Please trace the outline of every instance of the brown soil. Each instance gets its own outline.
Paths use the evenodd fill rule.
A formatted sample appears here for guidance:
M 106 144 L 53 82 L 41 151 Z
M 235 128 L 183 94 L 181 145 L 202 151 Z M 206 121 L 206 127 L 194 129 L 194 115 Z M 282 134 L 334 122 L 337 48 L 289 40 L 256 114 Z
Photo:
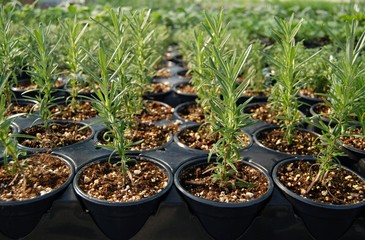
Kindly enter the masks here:
M 299 92 L 300 95 L 308 97 L 313 98 L 325 99 L 326 98 L 325 96 L 318 93 L 313 89 L 311 88 L 303 88 L 305 89 L 301 89 Z
M 179 84 L 176 88 L 176 89 L 178 93 L 191 94 L 197 94 L 197 92 L 195 88 L 192 84 L 188 83 L 181 83 L 183 84 Z
M 259 171 L 240 162 L 234 164 L 237 169 L 233 179 L 233 177 L 229 179 L 227 184 L 221 185 L 217 182 L 213 182 L 212 175 L 212 170 L 213 164 L 203 167 L 200 166 L 196 167 L 191 167 L 182 172 L 180 179 L 182 185 L 187 191 L 196 196 L 212 201 L 230 203 L 235 203 L 246 202 L 258 198 L 267 192 L 268 188 L 268 182 L 265 176 Z M 242 182 L 242 180 L 247 183 L 254 184 L 250 186 L 240 187 L 236 186 L 237 182 Z
M 245 110 L 247 113 L 251 114 L 251 118 L 255 120 L 258 120 L 263 121 L 269 124 L 276 124 L 280 125 L 281 123 L 282 122 L 274 117 L 279 113 L 273 111 L 270 107 L 268 103 L 264 103 L 266 104 L 258 104 L 251 106 Z
M 287 141 L 285 140 L 284 136 L 284 132 L 279 128 L 274 128 L 267 131 L 261 132 L 257 137 L 260 143 L 269 148 L 278 151 L 285 153 L 296 155 L 316 155 L 320 152 L 317 146 L 319 141 L 318 136 L 310 132 L 302 131 L 298 129 L 294 131 L 293 136 L 293 143 L 289 145 Z
M 22 145 L 31 148 L 47 148 L 47 149 L 66 146 L 85 140 L 90 137 L 92 133 L 91 129 L 87 127 L 85 129 L 84 125 L 76 123 L 52 123 L 48 131 L 41 125 L 37 125 L 24 129 L 22 133 L 28 135 L 36 137 L 34 138 L 18 138 L 18 142 Z
M 324 181 L 317 181 L 308 193 L 306 193 L 312 182 L 315 178 L 319 169 L 318 165 L 307 161 L 296 161 L 284 165 L 278 169 L 278 177 L 281 182 L 284 183 L 287 188 L 299 195 L 318 202 L 340 205 L 345 205 L 352 204 L 364 201 L 365 197 L 364 190 L 365 192 L 365 182 L 361 180 L 358 176 L 340 167 L 337 167 L 329 171 L 326 175 Z
M 329 106 L 324 103 L 320 103 L 322 104 L 318 104 L 313 108 L 315 109 L 313 109 L 315 113 L 322 115 L 324 117 L 329 118 L 333 112 L 332 113 L 332 109 Z
M 169 141 L 171 137 L 178 129 L 179 125 L 158 126 L 151 124 L 146 124 L 140 123 L 125 134 L 130 142 L 137 142 L 142 140 L 142 142 L 136 145 L 132 146 L 129 150 L 139 150 L 137 151 L 155 149 L 165 144 Z M 106 133 L 106 129 L 98 134 L 98 141 L 102 144 L 106 145 L 112 141 L 113 136 L 104 136 L 108 139 L 103 139 L 103 135 Z
M 85 101 L 77 101 L 77 103 L 76 108 L 75 108 L 68 104 L 58 104 L 55 106 L 51 108 L 52 115 L 52 119 L 55 120 L 70 120 L 79 121 L 87 119 L 96 117 L 98 114 L 97 110 L 93 107 L 91 102 Z
M 159 121 L 164 119 L 167 120 L 171 120 L 171 119 L 173 115 L 173 108 L 169 106 L 163 104 L 159 102 L 153 101 L 147 101 L 145 102 L 144 103 L 145 107 L 140 114 L 136 115 L 136 117 L 141 120 L 140 121 L 144 123 L 148 122 Z
M 171 88 L 168 84 L 162 83 L 152 83 L 146 87 L 144 91 L 146 94 L 161 93 L 165 93 L 171 90 Z
M 162 191 L 168 184 L 168 176 L 166 172 L 157 165 L 147 161 L 138 161 L 137 163 L 129 167 L 129 172 L 128 176 L 122 176 L 121 167 L 117 164 L 112 164 L 108 162 L 105 162 L 94 164 L 86 168 L 82 173 L 78 182 L 80 189 L 92 197 L 102 200 L 117 202 L 129 202 L 136 201 L 150 197 Z
M 6 116 L 9 116 L 17 114 L 29 114 L 33 112 L 36 110 L 36 106 L 33 104 L 24 104 L 12 103 L 7 107 Z
M 22 171 L 13 176 L 8 175 L 3 165 L 0 168 L 0 201 L 16 201 L 34 198 L 50 192 L 56 189 L 66 182 L 71 173 L 70 167 L 63 161 L 57 157 L 50 154 L 41 154 L 32 156 L 20 161 L 24 166 Z M 13 163 L 13 162 L 8 163 L 10 169 Z
M 270 89 L 258 90 L 256 90 L 248 89 L 244 91 L 244 95 L 247 96 L 253 97 L 258 96 L 268 96 L 270 93 Z
M 314 112 L 320 115 L 325 118 L 329 119 L 333 113 L 333 109 L 325 103 L 320 103 L 315 106 L 313 110 L 314 110 Z M 356 122 L 357 120 L 356 116 L 354 115 L 350 115 L 350 121 Z
M 23 81 L 25 82 L 20 82 L 14 87 L 15 89 L 24 91 L 35 90 L 39 88 L 37 85 L 31 84 L 31 82 L 29 81 Z M 65 84 L 64 80 L 60 79 L 61 80 L 57 80 L 54 84 L 53 87 L 56 88 L 60 87 Z
M 200 123 L 202 123 L 205 121 L 205 117 L 204 112 L 202 108 L 197 105 L 199 104 L 193 103 L 195 104 L 190 104 L 184 107 L 185 108 L 180 108 L 180 111 L 177 113 L 180 117 L 189 121 Z
M 213 135 L 209 126 L 209 125 L 204 124 L 197 128 L 187 128 L 180 132 L 178 136 L 178 140 L 183 144 L 191 148 L 199 150 L 208 151 L 212 149 L 214 144 L 218 141 L 219 137 L 219 135 Z M 250 139 L 246 134 L 242 134 L 241 136 L 245 143 L 250 143 Z
M 362 128 L 355 128 L 350 130 L 350 136 L 342 137 L 341 138 L 342 142 L 347 145 L 355 148 L 360 149 L 365 151 L 365 138 L 362 131 Z
M 154 78 L 168 78 L 172 76 L 172 74 L 168 69 L 162 68 L 163 69 L 159 69 L 154 76 Z

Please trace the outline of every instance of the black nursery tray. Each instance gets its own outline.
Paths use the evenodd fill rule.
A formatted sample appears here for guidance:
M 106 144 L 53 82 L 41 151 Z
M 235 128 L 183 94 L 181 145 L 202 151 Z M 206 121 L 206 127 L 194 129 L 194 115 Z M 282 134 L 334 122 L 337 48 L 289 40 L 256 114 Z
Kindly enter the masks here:
M 70 185 L 63 195 L 54 201 L 52 207 L 42 218 L 37 226 L 25 239 L 81 239 L 96 240 L 107 239 L 94 222 L 88 212 L 76 197 Z M 156 213 L 150 217 L 143 227 L 132 239 L 200 239 L 212 239 L 206 232 L 196 217 L 190 213 L 189 209 L 178 193 L 174 186 L 166 198 L 162 201 Z M 239 239 L 253 239 L 257 240 L 276 239 L 291 239 L 308 240 L 313 239 L 306 229 L 301 219 L 295 215 L 291 205 L 279 191 L 276 187 L 273 194 L 267 205 L 254 220 L 249 228 Z M 166 148 L 148 152 L 144 154 L 164 162 L 174 171 L 183 163 L 199 155 L 195 152 L 179 147 L 175 142 L 171 142 Z M 74 158 L 74 165 L 78 168 L 93 158 L 110 154 L 109 150 L 95 147 L 94 139 L 85 142 L 53 151 Z M 270 172 L 277 161 L 289 156 L 287 155 L 267 150 L 254 143 L 250 148 L 243 150 L 242 155 L 248 160 L 259 164 Z M 364 215 L 357 218 L 351 227 L 341 239 L 346 240 L 359 240 L 365 238 L 365 222 Z M 20 119 L 17 124 L 23 127 L 32 119 Z M 250 127 L 247 131 L 252 134 L 261 124 Z M 93 125 L 95 132 L 103 126 Z M 10 239 L 5 236 L 0 233 L 0 239 Z

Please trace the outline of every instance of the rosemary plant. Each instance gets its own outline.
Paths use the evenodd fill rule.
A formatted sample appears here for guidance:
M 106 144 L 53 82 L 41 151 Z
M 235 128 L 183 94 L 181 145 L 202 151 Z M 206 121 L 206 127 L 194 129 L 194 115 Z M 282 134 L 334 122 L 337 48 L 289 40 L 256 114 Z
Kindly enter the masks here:
M 219 85 L 214 83 L 215 79 L 211 71 L 206 71 L 206 65 L 208 62 L 208 58 L 211 57 L 211 61 L 218 65 L 217 60 L 214 56 L 212 51 L 211 46 L 215 46 L 219 51 L 223 51 L 225 45 L 229 38 L 229 36 L 226 32 L 227 27 L 224 23 L 224 12 L 222 9 L 218 15 L 211 15 L 205 12 L 205 18 L 202 24 L 203 31 L 197 31 L 194 33 L 193 54 L 193 65 L 192 70 L 193 74 L 192 83 L 196 89 L 198 97 L 197 101 L 204 110 L 205 114 L 205 118 L 208 123 L 213 117 L 208 100 L 210 96 L 219 94 Z
M 220 90 L 220 95 L 211 95 L 208 100 L 213 114 L 213 118 L 211 122 L 214 134 L 218 134 L 221 138 L 215 143 L 210 155 L 216 152 L 218 161 L 214 168 L 213 181 L 218 181 L 221 186 L 225 186 L 237 171 L 234 164 L 241 159 L 240 150 L 248 144 L 243 140 L 242 135 L 245 135 L 242 129 L 252 124 L 249 114 L 243 113 L 243 109 L 247 105 L 248 101 L 237 106 L 238 100 L 246 89 L 252 77 L 252 74 L 248 76 L 238 86 L 236 80 L 240 73 L 252 48 L 251 44 L 242 55 L 238 56 L 236 52 L 233 52 L 232 56 L 226 54 L 223 49 L 220 50 L 213 45 L 212 48 L 212 55 L 209 59 L 209 63 L 208 67 L 215 78 Z M 243 186 L 248 183 L 238 178 L 235 186 L 230 187 Z
M 29 45 L 23 42 L 21 42 L 26 48 L 31 56 L 34 58 L 30 65 L 30 74 L 33 82 L 37 85 L 39 92 L 35 99 L 39 102 L 39 117 L 43 120 L 43 124 L 46 129 L 49 129 L 49 121 L 52 114 L 50 109 L 53 105 L 55 100 L 56 100 L 53 93 L 56 91 L 53 87 L 57 78 L 56 69 L 57 71 L 57 65 L 54 61 L 53 53 L 61 39 L 59 39 L 57 43 L 53 44 L 50 40 L 51 29 L 51 25 L 45 26 L 41 23 L 32 30 L 25 28 L 29 34 L 31 39 Z
M 303 79 L 298 78 L 298 74 L 303 64 L 315 56 L 318 52 L 309 57 L 301 62 L 298 62 L 298 45 L 295 41 L 295 37 L 299 30 L 303 21 L 303 18 L 296 24 L 294 24 L 294 15 L 292 15 L 290 19 L 286 20 L 278 18 L 275 18 L 277 26 L 273 31 L 274 35 L 273 37 L 279 45 L 279 50 L 273 57 L 268 55 L 267 56 L 276 68 L 276 72 L 275 76 L 276 83 L 273 87 L 269 99 L 272 109 L 277 112 L 276 118 L 282 121 L 281 127 L 284 132 L 284 136 L 289 145 L 292 143 L 293 132 L 302 117 L 298 109 L 299 109 L 298 93 L 303 83 Z
M 9 10 L 6 6 L 2 5 L 0 8 L 0 59 L 2 68 L 11 71 L 11 78 L 16 80 L 17 68 L 17 61 L 21 55 L 21 52 L 18 46 L 18 40 L 13 31 L 12 26 L 12 18 L 14 9 L 12 8 Z M 6 81 L 6 84 L 2 87 L 4 87 L 3 95 L 4 93 L 6 96 L 6 101 L 9 105 L 12 97 L 11 94 L 10 86 L 11 82 L 10 81 Z
M 12 133 L 11 125 L 14 118 L 15 118 L 23 114 L 18 114 L 7 117 L 7 97 L 4 93 L 5 87 L 10 76 L 11 72 L 4 69 L 1 72 L 0 81 L 1 79 L 0 92 L 0 142 L 3 149 L 2 156 L 4 160 L 4 165 L 6 169 L 9 174 L 14 175 L 18 173 L 23 167 L 19 161 L 19 155 L 25 155 L 25 152 L 18 148 L 18 143 L 16 139 L 16 134 Z M 9 169 L 9 163 L 10 159 L 12 162 L 11 169 Z
M 139 102 L 134 102 L 143 110 L 143 94 L 147 86 L 150 85 L 152 77 L 155 71 L 154 67 L 158 62 L 162 54 L 158 50 L 158 44 L 164 40 L 162 39 L 157 40 L 157 32 L 155 31 L 155 27 L 151 19 L 151 10 L 141 9 L 143 10 L 137 10 L 126 16 L 128 24 L 130 28 L 129 30 L 130 40 L 134 43 L 130 48 L 133 58 L 131 62 L 131 65 L 128 71 L 132 79 L 132 84 L 139 87 L 135 89 L 136 92 L 139 97 Z
M 68 82 L 71 89 L 71 95 L 70 93 L 71 102 L 70 106 L 75 109 L 77 104 L 76 100 L 78 96 L 78 85 L 82 80 L 82 76 L 81 67 L 79 63 L 82 55 L 81 42 L 82 37 L 84 34 L 88 26 L 88 22 L 82 26 L 78 20 L 76 14 L 73 20 L 69 19 L 65 19 L 59 20 L 63 30 L 65 33 L 65 38 L 67 46 L 68 51 L 66 57 L 66 63 L 69 69 L 70 73 L 69 80 Z
M 131 159 L 126 155 L 126 151 L 131 145 L 131 144 L 124 134 L 129 127 L 130 123 L 125 110 L 124 105 L 128 98 L 125 97 L 130 90 L 128 87 L 122 90 L 118 86 L 118 72 L 124 67 L 130 54 L 126 54 L 115 71 L 110 72 L 110 67 L 115 59 L 118 51 L 123 42 L 123 38 L 113 53 L 109 56 L 106 46 L 101 42 L 99 43 L 98 56 L 96 59 L 89 51 L 85 50 L 91 60 L 97 67 L 97 69 L 92 69 L 82 63 L 81 64 L 86 72 L 91 76 L 95 82 L 93 85 L 96 96 L 92 101 L 93 101 L 95 107 L 99 114 L 100 120 L 92 123 L 92 124 L 101 123 L 105 124 L 107 131 L 106 135 L 112 136 L 113 141 L 112 146 L 106 145 L 105 147 L 113 149 L 112 154 L 117 153 L 120 158 L 121 171 L 122 171 L 124 177 L 128 170 L 128 163 Z
M 357 40 L 356 33 L 358 23 L 355 21 L 346 24 L 346 43 L 341 42 L 330 30 L 329 32 L 336 41 L 341 50 L 340 56 L 336 62 L 327 61 L 333 69 L 333 74 L 330 79 L 330 87 L 328 95 L 328 104 L 332 110 L 331 118 L 340 126 L 342 136 L 346 133 L 349 127 L 350 122 L 354 121 L 353 116 L 356 112 L 361 121 L 363 113 L 358 110 L 363 109 L 365 86 L 364 81 L 365 67 L 361 57 L 361 53 L 364 49 L 365 45 L 365 32 L 363 32 Z

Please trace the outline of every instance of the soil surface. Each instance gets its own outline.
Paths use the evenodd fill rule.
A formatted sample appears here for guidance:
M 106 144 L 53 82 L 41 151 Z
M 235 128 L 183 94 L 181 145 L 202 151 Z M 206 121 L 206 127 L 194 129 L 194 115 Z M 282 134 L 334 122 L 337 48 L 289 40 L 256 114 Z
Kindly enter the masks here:
M 265 146 L 271 149 L 285 153 L 296 155 L 316 155 L 320 152 L 317 146 L 319 143 L 318 135 L 310 132 L 302 131 L 298 129 L 294 131 L 293 136 L 293 142 L 289 145 L 287 141 L 284 136 L 284 132 L 279 128 L 275 128 L 264 131 L 257 135 L 259 142 Z
M 282 121 L 279 120 L 274 117 L 279 114 L 277 113 L 279 112 L 274 112 L 270 107 L 268 103 L 263 103 L 265 104 L 256 104 L 247 108 L 245 111 L 246 112 L 250 114 L 252 119 L 257 120 L 263 121 L 269 124 L 276 124 L 280 125 Z
M 284 165 L 278 169 L 278 178 L 288 189 L 299 195 L 318 202 L 340 205 L 345 205 L 357 203 L 365 200 L 365 182 L 361 180 L 358 176 L 340 167 L 337 167 L 327 172 L 323 181 L 316 182 L 310 189 L 310 191 L 307 191 L 318 172 L 319 166 L 313 162 L 303 161 L 296 161 Z
M 244 91 L 244 95 L 247 96 L 253 97 L 258 96 L 269 96 L 270 92 L 270 90 L 268 87 L 267 89 L 261 90 L 256 90 L 248 89 Z
M 31 148 L 47 148 L 47 149 L 66 146 L 79 142 L 83 141 L 90 137 L 92 133 L 91 129 L 87 127 L 85 129 L 84 125 L 77 123 L 52 123 L 47 131 L 42 125 L 37 125 L 27 128 L 22 131 L 22 134 L 29 135 L 36 138 L 18 138 L 18 142 L 22 145 Z
M 197 94 L 197 92 L 194 86 L 190 83 L 182 83 L 177 86 L 176 85 L 176 89 L 178 93 L 189 94 Z
M 50 154 L 41 154 L 39 155 L 31 156 L 19 161 L 24 166 L 21 171 L 13 176 L 8 174 L 7 173 L 3 165 L 0 168 L 0 201 L 15 201 L 31 199 L 48 193 L 56 189 L 66 182 L 71 173 L 71 169 L 66 163 L 55 156 Z M 11 169 L 13 162 L 9 162 L 9 168 Z
M 171 88 L 168 84 L 162 83 L 151 83 L 151 84 L 147 86 L 144 90 L 145 94 L 164 93 L 166 93 L 171 90 Z
M 18 83 L 15 87 L 14 85 L 14 89 L 18 90 L 23 91 L 35 90 L 39 88 L 37 85 L 33 84 L 29 81 L 24 81 L 22 82 L 18 82 Z M 57 88 L 63 86 L 65 83 L 65 81 L 61 79 L 60 79 L 56 81 L 55 82 L 53 86 L 55 88 Z
M 180 132 L 178 136 L 178 140 L 183 144 L 191 148 L 199 150 L 208 151 L 212 149 L 214 144 L 219 140 L 219 135 L 213 135 L 209 126 L 205 124 L 195 128 L 186 128 Z M 241 137 L 245 143 L 249 144 L 250 143 L 250 139 L 244 132 L 241 136 Z
M 365 138 L 361 128 L 354 128 L 350 130 L 349 134 L 350 136 L 341 137 L 342 142 L 347 145 L 355 148 L 360 149 L 365 151 Z
M 26 115 L 31 113 L 35 111 L 37 107 L 36 106 L 35 104 L 22 104 L 14 102 L 7 106 L 6 116 L 8 116 L 8 117 L 12 115 L 19 114 L 24 114 Z
M 314 90 L 316 89 L 310 88 L 304 88 L 299 91 L 299 93 L 300 95 L 312 98 L 324 99 L 327 97 L 325 96 L 320 93 L 318 93 Z
M 162 68 L 163 69 L 159 69 L 154 76 L 154 78 L 168 78 L 172 76 L 172 74 L 168 69 Z
M 185 107 L 179 109 L 179 112 L 177 112 L 178 116 L 179 116 L 184 119 L 189 121 L 199 123 L 203 123 L 205 120 L 204 110 L 196 103 L 192 104 L 190 104 L 185 106 Z
M 129 150 L 139 150 L 137 151 L 155 149 L 162 146 L 168 142 L 178 129 L 179 127 L 178 125 L 158 126 L 151 124 L 140 123 L 130 130 L 125 133 L 126 136 L 130 142 L 137 142 L 142 140 L 142 142 L 138 144 L 132 146 Z M 113 137 L 106 134 L 106 130 L 99 132 L 97 138 L 99 143 L 104 145 L 108 145 L 112 141 Z
M 67 120 L 80 121 L 91 118 L 97 117 L 98 113 L 96 109 L 93 107 L 91 102 L 87 101 L 77 101 L 76 107 L 73 107 L 69 104 L 58 104 L 51 108 L 52 116 L 51 118 L 54 120 Z
M 169 106 L 159 102 L 153 101 L 145 101 L 144 103 L 145 107 L 140 114 L 135 115 L 140 121 L 144 123 L 148 122 L 159 121 L 164 119 L 167 120 L 171 120 L 171 119 L 173 115 L 173 108 Z
M 229 179 L 227 184 L 221 185 L 217 182 L 213 182 L 212 175 L 212 170 L 213 164 L 209 164 L 208 166 L 194 166 L 187 169 L 181 174 L 180 179 L 182 185 L 187 191 L 196 196 L 212 201 L 230 203 L 235 203 L 246 202 L 258 198 L 267 192 L 268 188 L 268 182 L 265 176 L 259 171 L 240 162 L 234 164 L 237 169 L 237 171 L 234 176 Z M 237 187 L 238 182 L 242 182 L 249 183 L 250 185 Z
M 102 200 L 116 202 L 129 202 L 136 201 L 150 197 L 162 191 L 168 184 L 168 176 L 164 169 L 162 169 L 156 164 L 146 161 L 137 161 L 134 165 L 129 167 L 128 171 L 128 175 L 123 175 L 121 171 L 122 170 L 120 165 L 107 162 L 98 163 L 90 166 L 85 169 L 80 176 L 78 183 L 81 190 L 92 197 Z

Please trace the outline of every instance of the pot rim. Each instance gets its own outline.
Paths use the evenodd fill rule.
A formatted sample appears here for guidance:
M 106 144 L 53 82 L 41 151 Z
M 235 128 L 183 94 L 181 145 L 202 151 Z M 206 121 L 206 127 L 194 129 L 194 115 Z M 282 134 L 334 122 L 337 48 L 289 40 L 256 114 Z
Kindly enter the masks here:
M 290 156 L 311 156 L 309 155 L 294 155 L 289 153 L 283 152 L 276 150 L 270 148 L 264 145 L 258 140 L 258 136 L 259 134 L 269 130 L 272 129 L 278 129 L 281 127 L 278 125 L 274 124 L 270 124 L 265 126 L 264 126 L 257 129 L 253 134 L 253 140 L 256 144 L 265 149 L 269 151 L 284 154 Z M 300 127 L 295 128 L 301 131 L 310 133 L 315 135 L 320 138 L 320 134 L 308 129 Z
M 127 150 L 127 153 L 130 154 L 137 154 L 149 152 L 157 150 L 165 149 L 169 144 L 171 144 L 174 139 L 173 133 L 172 135 L 170 132 L 169 137 L 169 138 L 167 142 L 155 148 L 143 150 Z M 106 127 L 104 127 L 96 131 L 95 132 L 94 136 L 92 137 L 95 147 L 99 147 L 104 149 L 108 149 L 102 146 L 98 146 L 99 140 L 99 135 L 102 131 L 106 130 Z M 157 127 L 160 125 L 156 125 Z M 146 124 L 148 124 L 147 122 Z
M 210 151 L 208 150 L 195 149 L 188 146 L 182 143 L 179 139 L 179 135 L 185 130 L 189 128 L 191 128 L 195 129 L 200 127 L 204 123 L 192 123 L 185 125 L 173 135 L 173 141 L 180 147 L 187 150 L 198 153 L 205 154 L 209 154 Z M 253 140 L 252 136 L 247 132 L 243 130 L 242 133 L 243 133 L 249 138 L 250 142 L 244 147 L 239 150 L 249 149 L 252 146 L 254 141 Z
M 365 200 L 361 202 L 347 205 L 329 204 L 316 201 L 303 197 L 295 193 L 290 190 L 278 179 L 277 174 L 278 168 L 284 164 L 288 162 L 295 161 L 302 161 L 300 160 L 309 161 L 315 161 L 315 158 L 311 156 L 306 156 L 300 157 L 296 156 L 294 157 L 290 157 L 283 160 L 277 163 L 274 167 L 272 171 L 272 178 L 276 186 L 286 194 L 295 199 L 301 202 L 323 208 L 329 209 L 346 210 L 365 206 Z M 365 178 L 356 173 L 352 170 L 342 165 L 340 165 L 340 167 L 346 169 L 346 170 L 351 172 L 357 176 L 365 182 Z
M 206 156 L 201 156 L 191 159 L 180 165 L 177 169 L 174 174 L 174 182 L 177 189 L 187 197 L 193 200 L 212 206 L 216 207 L 231 208 L 240 208 L 244 206 L 251 206 L 264 201 L 271 196 L 274 189 L 274 183 L 270 175 L 266 170 L 266 169 L 257 163 L 248 161 L 246 161 L 242 157 L 241 161 L 245 164 L 250 166 L 260 171 L 265 176 L 268 183 L 268 190 L 264 194 L 257 198 L 246 202 L 236 203 L 217 202 L 198 197 L 192 194 L 182 187 L 180 183 L 180 176 L 184 169 L 193 165 L 201 165 L 208 164 Z M 213 155 L 211 160 L 214 159 L 215 161 L 215 157 Z
M 153 162 L 166 171 L 168 178 L 168 182 L 166 187 L 156 194 L 152 196 L 140 200 L 129 202 L 114 202 L 103 200 L 98 199 L 94 197 L 90 196 L 79 188 L 78 181 L 83 170 L 93 164 L 101 162 L 108 161 L 110 154 L 107 155 L 104 155 L 93 159 L 84 164 L 77 170 L 72 182 L 73 189 L 77 196 L 81 197 L 81 198 L 93 203 L 105 206 L 109 206 L 113 207 L 118 206 L 131 206 L 143 204 L 154 200 L 166 194 L 171 188 L 173 184 L 173 175 L 170 168 L 164 163 L 151 157 L 147 156 L 139 156 L 128 154 L 126 155 L 138 161 L 142 161 L 141 160 Z M 116 159 L 116 155 L 112 155 L 112 159 Z
M 56 189 L 52 190 L 52 191 L 40 196 L 35 197 L 30 199 L 11 201 L 1 201 L 0 199 L 0 206 L 13 206 L 29 204 L 40 201 L 42 201 L 42 200 L 58 193 L 65 189 L 68 185 L 69 186 L 73 179 L 75 174 L 75 167 L 73 163 L 71 158 L 63 154 L 51 152 L 51 153 L 40 152 L 38 153 L 27 153 L 27 155 L 20 158 L 20 159 L 24 159 L 28 157 L 34 156 L 42 154 L 49 154 L 61 160 L 67 164 L 69 166 L 70 170 L 70 174 L 67 180 L 60 186 Z M 2 159 L 1 162 L 2 164 Z
M 22 145 L 18 142 L 17 145 L 21 148 L 28 151 L 33 152 L 43 152 L 51 150 L 53 150 L 51 151 L 63 149 L 68 147 L 73 146 L 80 144 L 82 144 L 92 139 L 95 134 L 95 130 L 87 123 L 82 121 L 62 120 L 51 120 L 48 122 L 52 123 L 67 124 L 77 124 L 85 126 L 83 127 L 87 127 L 91 130 L 91 134 L 85 139 L 81 141 L 68 145 L 51 148 L 33 148 Z M 43 119 L 35 124 L 33 124 L 24 128 L 20 128 L 18 133 L 22 133 L 24 129 L 31 128 L 29 127 L 40 125 L 43 123 Z M 37 118 L 33 123 L 38 120 Z

